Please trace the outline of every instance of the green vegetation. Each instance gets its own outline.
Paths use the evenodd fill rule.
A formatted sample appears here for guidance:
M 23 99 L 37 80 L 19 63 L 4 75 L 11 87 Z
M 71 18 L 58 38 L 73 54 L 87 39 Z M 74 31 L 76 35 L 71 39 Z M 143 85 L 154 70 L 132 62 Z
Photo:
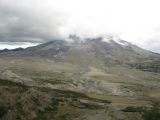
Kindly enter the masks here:
M 103 109 L 105 107 L 102 105 L 106 105 L 110 103 L 110 101 L 96 98 L 92 98 L 82 93 L 75 92 L 71 91 L 53 89 L 37 87 L 28 87 L 20 83 L 13 82 L 8 80 L 2 80 L 1 78 L 0 83 L 0 88 L 1 90 L 0 95 L 0 99 L 4 98 L 5 95 L 5 99 L 3 102 L 4 105 L 8 106 L 8 107 L 15 116 L 14 118 L 19 119 L 26 118 L 24 119 L 44 120 L 48 120 L 52 119 L 59 120 L 68 120 L 73 117 L 72 115 L 78 116 L 81 111 L 89 111 L 95 109 L 95 110 L 99 109 Z M 2 117 L 6 114 L 7 110 L 4 106 L 0 108 L 0 113 Z M 33 112 L 37 116 L 32 116 L 27 113 Z M 14 103 L 12 104 L 7 104 L 9 103 Z
M 160 120 L 160 103 L 152 103 L 154 104 L 150 107 L 149 108 L 145 107 L 135 107 L 131 106 L 127 107 L 121 111 L 126 112 L 138 112 L 143 116 L 141 117 L 145 120 Z
M 120 96 L 112 96 L 108 95 L 94 94 L 89 94 L 87 95 L 91 98 L 103 100 L 109 101 L 111 104 L 111 102 L 114 103 L 118 103 L 124 105 L 124 104 L 130 106 L 143 106 L 149 103 L 148 101 L 140 100 L 134 100 L 126 97 Z
M 142 116 L 144 120 L 160 120 L 160 103 L 154 103 L 152 107 L 149 109 L 144 109 L 143 113 L 142 111 Z
M 92 98 L 84 94 L 76 92 L 70 91 L 66 91 L 54 89 L 42 88 L 36 88 L 42 92 L 50 94 L 52 97 L 52 103 L 48 106 L 42 111 L 39 111 L 37 114 L 39 115 L 33 120 L 49 120 L 53 118 L 53 119 L 58 120 L 70 120 L 74 115 L 76 116 L 82 111 L 87 111 L 95 109 L 96 110 L 105 108 L 104 107 L 103 105 L 99 105 L 98 103 L 107 104 L 111 103 L 111 102 L 107 100 L 103 100 L 94 98 Z M 76 112 L 77 111 L 79 112 Z
M 160 73 L 160 60 L 147 60 L 149 61 L 144 61 L 137 63 L 129 63 L 128 65 L 132 68 L 139 69 L 143 71 L 147 71 L 151 72 Z
M 128 106 L 130 107 L 127 107 L 121 111 L 125 112 L 142 112 L 143 110 L 143 108 L 142 107 L 138 107 Z
M 0 79 L 0 85 L 5 86 L 10 86 L 10 87 L 14 86 L 25 87 L 25 85 L 21 83 L 15 82 L 14 82 L 7 80 Z
M 2 118 L 6 113 L 7 115 L 8 110 L 7 107 L 4 106 L 0 106 L 0 118 Z

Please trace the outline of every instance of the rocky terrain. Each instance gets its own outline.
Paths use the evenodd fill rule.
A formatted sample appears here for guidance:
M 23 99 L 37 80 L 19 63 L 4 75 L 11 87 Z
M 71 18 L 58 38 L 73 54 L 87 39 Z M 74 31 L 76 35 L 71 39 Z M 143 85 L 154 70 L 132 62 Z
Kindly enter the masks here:
M 126 108 L 130 107 L 135 108 L 144 106 L 149 108 L 152 102 L 156 102 L 160 100 L 160 55 L 140 48 L 137 46 L 119 39 L 115 40 L 101 37 L 97 38 L 89 38 L 79 41 L 77 37 L 71 35 L 69 42 L 62 40 L 56 40 L 36 46 L 24 49 L 4 50 L 0 51 L 0 119 L 5 120 L 143 120 L 140 113 L 136 111 L 125 111 Z

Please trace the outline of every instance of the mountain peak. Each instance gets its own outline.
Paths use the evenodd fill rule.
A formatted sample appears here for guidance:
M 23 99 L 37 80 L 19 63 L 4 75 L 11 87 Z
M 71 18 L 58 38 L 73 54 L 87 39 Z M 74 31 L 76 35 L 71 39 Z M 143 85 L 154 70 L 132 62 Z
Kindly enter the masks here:
M 128 42 L 117 37 L 109 36 L 105 37 L 104 36 L 102 40 L 105 42 L 111 43 L 115 43 L 123 46 L 127 46 L 132 45 L 132 44 Z
M 53 58 L 58 55 L 59 56 L 65 56 L 66 58 L 70 56 L 67 55 L 73 54 L 71 53 L 77 54 L 81 53 L 81 55 L 84 54 L 90 56 L 91 54 L 94 56 L 112 56 L 112 58 L 120 59 L 124 58 L 129 59 L 127 58 L 134 59 L 135 57 L 138 58 L 152 56 L 156 55 L 155 54 L 141 48 L 126 41 L 122 40 L 117 37 L 109 36 L 101 37 L 96 37 L 92 38 L 92 37 L 85 38 L 81 38 L 75 35 L 70 35 L 68 39 L 69 39 L 69 41 L 65 40 L 55 40 L 36 46 L 25 49 L 20 50 L 16 51 L 14 50 L 10 50 L 5 52 L 1 52 L 0 55 L 7 56 L 11 56 L 9 55 L 16 56 L 32 56 L 30 57 L 37 56 L 42 57 Z
M 68 40 L 69 41 L 71 41 L 75 43 L 87 43 L 91 41 L 92 42 L 103 42 L 101 41 L 106 42 L 110 44 L 112 43 L 115 44 L 115 43 L 119 45 L 123 46 L 123 47 L 132 45 L 132 44 L 117 37 L 113 36 L 106 36 L 92 37 L 88 37 L 82 38 L 76 35 L 69 35 Z

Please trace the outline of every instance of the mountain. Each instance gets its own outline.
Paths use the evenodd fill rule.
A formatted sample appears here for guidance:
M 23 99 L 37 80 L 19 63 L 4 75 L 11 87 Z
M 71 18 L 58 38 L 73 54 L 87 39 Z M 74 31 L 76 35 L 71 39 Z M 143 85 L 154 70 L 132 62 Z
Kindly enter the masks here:
M 159 54 L 148 51 L 141 48 L 137 46 L 123 40 L 117 39 L 116 40 L 105 38 L 100 37 L 96 38 L 91 38 L 81 39 L 74 36 L 73 36 L 71 37 L 70 38 L 70 42 L 68 42 L 64 40 L 56 40 L 36 46 L 27 48 L 28 49 L 22 49 L 20 48 L 12 50 L 4 50 L 0 52 L 0 56 L 5 57 L 9 56 L 14 57 L 36 57 L 49 59 L 57 61 L 61 61 L 69 63 L 80 63 L 83 65 L 88 65 L 92 64 L 92 65 L 96 64 L 97 61 L 101 62 L 101 64 L 106 65 L 120 65 L 124 66 L 125 65 L 136 68 L 144 70 L 147 70 L 151 72 L 160 72 L 160 63 L 159 65 L 160 56 Z
M 0 118 L 5 119 L 10 119 L 15 120 L 19 119 L 28 120 L 51 120 L 49 119 L 58 120 L 83 120 L 81 119 L 90 120 L 134 120 L 132 119 L 142 120 L 142 115 L 135 110 L 142 106 L 149 107 L 152 102 L 157 102 L 160 98 L 160 61 L 160 55 L 143 49 L 137 46 L 123 40 L 104 37 L 92 38 L 86 38 L 82 39 L 76 36 L 70 36 L 69 40 L 55 40 L 36 46 L 23 49 L 20 48 L 12 50 L 4 50 L 0 51 Z M 128 108 L 132 109 L 130 113 Z
M 91 38 L 81 39 L 78 41 L 73 38 L 72 38 L 70 42 L 68 42 L 64 40 L 56 40 L 46 43 L 39 45 L 35 47 L 31 47 L 26 49 L 15 49 L 10 51 L 8 50 L 3 50 L 5 53 L 5 51 L 8 52 L 6 55 L 29 56 L 33 57 L 37 56 L 49 58 L 53 58 L 59 54 L 61 53 L 63 54 L 67 54 L 75 50 L 76 51 L 78 50 L 79 52 L 82 51 L 88 54 L 92 53 L 104 55 L 106 56 L 108 54 L 118 57 L 122 55 L 126 55 L 138 57 L 138 55 L 142 55 L 140 56 L 143 57 L 155 56 L 157 55 L 149 51 L 142 49 L 139 47 L 123 40 L 117 39 L 119 40 L 111 40 L 113 39 L 107 40 L 106 38 L 102 38 L 100 37 L 98 38 Z M 17 52 L 12 52 L 15 51 Z

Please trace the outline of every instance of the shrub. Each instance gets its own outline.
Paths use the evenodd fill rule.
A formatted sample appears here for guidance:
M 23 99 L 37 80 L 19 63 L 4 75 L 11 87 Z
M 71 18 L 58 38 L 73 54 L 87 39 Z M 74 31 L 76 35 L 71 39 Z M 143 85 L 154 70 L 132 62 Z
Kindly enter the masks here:
M 0 118 L 2 118 L 6 113 L 7 115 L 8 110 L 5 106 L 0 106 Z
M 144 120 L 160 120 L 160 103 L 154 103 L 150 109 L 147 109 L 142 112 L 142 116 Z
M 142 107 L 138 107 L 128 106 L 130 107 L 127 107 L 121 111 L 125 112 L 142 112 L 143 110 L 143 108 Z

